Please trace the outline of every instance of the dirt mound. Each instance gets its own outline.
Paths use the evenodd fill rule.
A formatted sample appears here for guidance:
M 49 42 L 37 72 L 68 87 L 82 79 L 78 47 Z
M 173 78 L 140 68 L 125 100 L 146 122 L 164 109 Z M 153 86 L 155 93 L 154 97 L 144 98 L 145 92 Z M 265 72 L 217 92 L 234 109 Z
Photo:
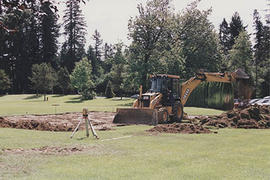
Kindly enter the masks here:
M 79 122 L 82 117 L 82 113 L 62 113 L 64 114 L 48 115 L 30 115 L 12 116 L 0 117 L 0 127 L 10 128 L 27 129 L 33 130 L 52 131 L 73 131 Z M 89 112 L 89 118 L 91 122 L 95 129 L 100 130 L 110 130 L 112 126 L 117 126 L 112 123 L 115 113 L 107 112 Z M 82 130 L 85 127 L 84 122 L 84 120 L 80 127 Z
M 259 129 L 263 129 L 270 128 L 270 106 L 263 106 L 253 105 L 255 106 L 250 106 L 244 109 L 235 109 L 217 116 L 207 117 L 202 117 L 196 118 L 200 120 L 201 125 L 208 126 L 213 126 L 221 128 L 229 127 L 238 128 L 244 128 L 249 129 L 247 128 Z
M 5 153 L 14 154 L 30 154 L 37 153 L 35 154 L 53 155 L 65 155 L 81 153 L 85 152 L 89 150 L 89 147 L 53 147 L 45 146 L 43 147 L 37 148 L 25 149 L 21 148 L 13 149 L 3 149 L 1 150 Z
M 192 134 L 207 133 L 211 133 L 211 131 L 210 130 L 205 128 L 200 125 L 192 124 L 186 123 L 188 124 L 180 123 L 175 123 L 171 124 L 162 124 L 158 125 L 153 128 L 149 130 L 146 131 L 150 132 L 167 133 L 175 133 Z

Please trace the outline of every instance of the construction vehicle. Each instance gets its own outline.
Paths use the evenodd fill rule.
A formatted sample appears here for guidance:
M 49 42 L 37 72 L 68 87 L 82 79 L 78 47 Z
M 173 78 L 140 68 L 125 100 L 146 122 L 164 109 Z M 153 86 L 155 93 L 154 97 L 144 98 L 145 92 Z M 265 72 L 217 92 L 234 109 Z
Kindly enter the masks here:
M 113 123 L 140 124 L 148 124 L 155 125 L 159 123 L 164 123 L 172 121 L 177 122 L 181 122 L 184 113 L 183 108 L 193 90 L 202 82 L 219 82 L 230 83 L 234 82 L 239 79 L 246 79 L 250 78 L 241 70 L 239 69 L 232 73 L 227 72 L 223 73 L 212 73 L 200 71 L 196 75 L 180 85 L 180 77 L 175 75 L 159 74 L 150 76 L 151 83 L 151 87 L 146 93 L 142 94 L 142 87 L 140 87 L 140 93 L 139 97 L 133 104 L 133 108 L 118 108 L 117 113 L 114 118 Z

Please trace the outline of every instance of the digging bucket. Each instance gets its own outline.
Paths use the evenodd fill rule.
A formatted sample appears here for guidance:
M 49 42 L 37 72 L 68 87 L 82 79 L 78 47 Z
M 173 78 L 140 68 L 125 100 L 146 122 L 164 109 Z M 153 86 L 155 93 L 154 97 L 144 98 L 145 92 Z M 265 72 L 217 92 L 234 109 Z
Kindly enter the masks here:
M 156 109 L 150 109 L 132 108 L 119 108 L 118 107 L 117 112 L 114 118 L 113 123 L 117 123 L 132 124 L 139 124 L 156 125 L 158 122 L 158 114 Z

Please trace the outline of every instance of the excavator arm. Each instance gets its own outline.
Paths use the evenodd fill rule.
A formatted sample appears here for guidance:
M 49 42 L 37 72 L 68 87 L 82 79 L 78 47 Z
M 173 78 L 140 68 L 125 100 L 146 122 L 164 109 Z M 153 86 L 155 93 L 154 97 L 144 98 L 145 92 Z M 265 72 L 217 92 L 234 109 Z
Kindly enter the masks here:
M 199 72 L 201 73 L 197 73 L 196 76 L 191 78 L 187 81 L 182 84 L 181 88 L 181 92 L 180 96 L 181 98 L 181 102 L 183 106 L 185 105 L 189 97 L 192 92 L 200 83 L 204 81 L 211 82 L 218 82 L 231 83 L 236 81 L 236 74 L 235 72 L 231 73 L 225 72 L 227 73 L 209 73 Z

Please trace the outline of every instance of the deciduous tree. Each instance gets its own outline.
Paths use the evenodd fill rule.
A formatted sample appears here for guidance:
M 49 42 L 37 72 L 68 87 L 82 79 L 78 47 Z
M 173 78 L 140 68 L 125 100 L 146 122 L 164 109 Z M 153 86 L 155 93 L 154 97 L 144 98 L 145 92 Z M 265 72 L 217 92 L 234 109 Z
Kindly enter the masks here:
M 94 88 L 94 84 L 92 80 L 92 68 L 87 58 L 83 58 L 81 61 L 77 62 L 73 71 L 70 76 L 72 86 L 77 90 L 78 90 L 79 94 L 81 94 L 83 100 L 88 99 L 93 99 L 95 95 Z
M 54 69 L 50 66 L 52 65 L 45 63 L 41 63 L 43 64 L 34 64 L 32 67 L 32 75 L 30 78 L 31 81 L 33 86 L 31 87 L 38 93 L 43 93 L 44 97 L 44 101 L 46 101 L 46 94 L 51 91 L 52 91 L 54 84 L 55 86 L 56 79 L 56 75 Z

